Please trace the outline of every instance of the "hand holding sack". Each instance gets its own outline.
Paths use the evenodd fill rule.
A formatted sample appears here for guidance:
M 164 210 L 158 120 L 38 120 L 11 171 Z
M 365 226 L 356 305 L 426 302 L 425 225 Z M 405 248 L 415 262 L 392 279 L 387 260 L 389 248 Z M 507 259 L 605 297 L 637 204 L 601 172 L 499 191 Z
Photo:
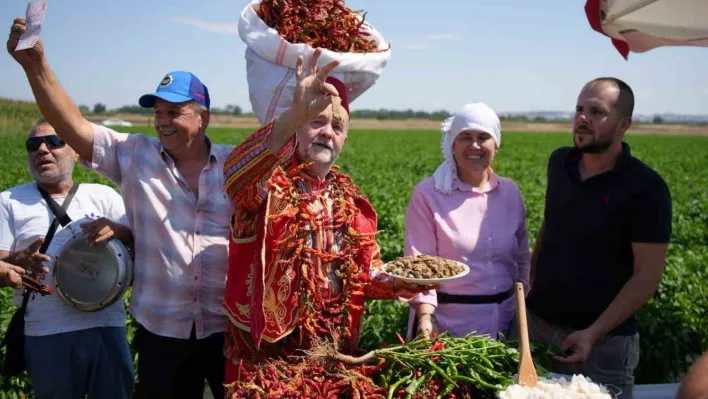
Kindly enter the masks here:
M 311 32 L 307 36 L 312 39 L 302 43 L 292 43 L 287 40 L 275 29 L 268 26 L 258 13 L 261 3 L 272 4 L 269 0 L 253 0 L 241 13 L 238 28 L 241 39 L 246 43 L 247 77 L 251 106 L 260 123 L 264 123 L 285 111 L 293 101 L 293 93 L 297 83 L 295 75 L 298 55 L 307 60 L 311 58 L 316 48 L 307 43 L 322 43 L 321 52 L 317 65 L 318 70 L 336 59 L 339 64 L 330 75 L 336 78 L 349 88 L 348 97 L 350 103 L 371 87 L 381 75 L 391 56 L 390 46 L 374 27 L 365 22 L 359 27 L 360 39 L 373 41 L 376 52 L 361 52 L 360 48 L 349 52 L 340 52 L 333 50 L 334 44 L 329 44 L 323 37 L 333 36 L 332 32 Z M 338 3 L 337 8 L 343 7 L 340 0 L 322 0 L 332 4 Z M 292 24 L 294 29 L 303 29 L 307 23 Z M 292 18 L 279 8 L 278 15 L 283 18 Z M 305 21 L 311 21 L 315 17 L 305 17 Z M 278 2 L 283 7 L 287 7 L 285 2 Z M 356 16 L 360 21 L 362 16 Z

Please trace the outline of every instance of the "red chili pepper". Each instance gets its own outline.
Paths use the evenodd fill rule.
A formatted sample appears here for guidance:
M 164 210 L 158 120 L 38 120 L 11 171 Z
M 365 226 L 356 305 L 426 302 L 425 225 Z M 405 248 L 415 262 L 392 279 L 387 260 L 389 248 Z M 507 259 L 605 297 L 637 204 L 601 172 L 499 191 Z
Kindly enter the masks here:
M 281 37 L 292 43 L 306 43 L 313 47 L 320 47 L 339 52 L 379 52 L 378 46 L 374 41 L 366 39 L 365 34 L 361 31 L 367 14 L 360 11 L 353 11 L 345 5 L 343 0 L 323 0 L 308 2 L 303 2 L 295 0 L 263 0 L 256 11 L 258 16 L 270 27 L 276 30 Z M 362 18 L 357 18 L 360 13 Z

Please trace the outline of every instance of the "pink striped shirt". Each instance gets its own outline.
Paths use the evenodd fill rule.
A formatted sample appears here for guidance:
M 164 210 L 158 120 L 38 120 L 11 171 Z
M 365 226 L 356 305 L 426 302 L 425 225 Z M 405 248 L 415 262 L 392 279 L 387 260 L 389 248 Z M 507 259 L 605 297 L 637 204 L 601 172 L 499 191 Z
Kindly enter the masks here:
M 405 255 L 430 254 L 462 262 L 470 266 L 470 273 L 464 277 L 441 286 L 440 291 L 450 294 L 465 295 L 487 295 L 500 293 L 511 289 L 516 281 L 522 281 L 528 292 L 530 259 L 525 219 L 525 208 L 519 188 L 513 181 L 493 173 L 489 183 L 479 188 L 475 188 L 454 178 L 450 195 L 444 195 L 435 190 L 433 178 L 428 178 L 419 183 L 413 193 L 406 216 Z M 515 313 L 515 301 L 513 296 L 500 304 L 438 304 L 436 291 L 427 291 L 413 299 L 410 303 L 427 303 L 436 306 L 434 318 L 441 332 L 448 331 L 454 336 L 463 336 L 469 333 L 489 334 L 495 339 L 499 332 L 507 334 Z M 410 338 L 414 312 L 411 307 L 409 326 Z
M 106 127 L 94 124 L 94 144 L 91 164 L 83 160 L 82 164 L 108 178 L 120 188 L 128 220 L 135 239 L 134 279 L 129 309 L 137 321 L 150 331 L 161 336 L 188 339 L 194 325 L 197 339 L 225 330 L 227 319 L 221 311 L 228 261 L 228 244 L 231 204 L 224 191 L 223 164 L 232 147 L 210 143 L 209 160 L 200 174 L 198 198 L 191 190 L 172 159 L 163 149 L 158 139 L 138 134 L 118 133 Z

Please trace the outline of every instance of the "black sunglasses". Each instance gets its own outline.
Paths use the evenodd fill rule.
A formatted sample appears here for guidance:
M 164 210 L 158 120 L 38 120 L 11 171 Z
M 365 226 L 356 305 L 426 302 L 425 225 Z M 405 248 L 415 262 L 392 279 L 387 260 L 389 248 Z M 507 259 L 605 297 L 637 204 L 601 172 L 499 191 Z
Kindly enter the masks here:
M 42 143 L 45 143 L 49 149 L 57 149 L 65 147 L 65 143 L 58 135 L 49 135 L 47 136 L 42 136 L 32 137 L 27 139 L 25 145 L 28 152 L 33 152 L 38 150 Z

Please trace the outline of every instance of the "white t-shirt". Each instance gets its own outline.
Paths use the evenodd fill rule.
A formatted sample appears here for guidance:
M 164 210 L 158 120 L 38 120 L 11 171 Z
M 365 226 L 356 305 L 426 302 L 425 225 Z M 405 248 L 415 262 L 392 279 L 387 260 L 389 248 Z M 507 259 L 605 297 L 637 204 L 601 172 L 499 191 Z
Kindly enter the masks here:
M 49 335 L 98 327 L 125 327 L 126 323 L 125 307 L 122 299 L 99 312 L 86 312 L 76 309 L 59 296 L 53 283 L 51 264 L 44 264 L 50 268 L 50 272 L 43 282 L 52 288 L 55 293 L 43 297 L 38 294 L 28 302 L 25 317 L 25 335 L 32 336 Z M 17 186 L 0 193 L 0 250 L 13 252 L 24 249 L 40 236 L 45 236 L 54 217 L 52 212 L 37 189 L 36 183 L 30 183 Z M 99 184 L 81 183 L 67 211 L 68 216 L 74 221 L 91 214 L 123 224 L 128 225 L 123 201 L 120 195 L 109 186 Z M 22 289 L 15 289 L 14 300 L 16 306 L 20 306 L 22 299 Z M 53 197 L 58 204 L 62 205 L 65 197 Z M 59 225 L 55 235 L 63 228 Z M 52 249 L 51 243 L 47 253 Z

